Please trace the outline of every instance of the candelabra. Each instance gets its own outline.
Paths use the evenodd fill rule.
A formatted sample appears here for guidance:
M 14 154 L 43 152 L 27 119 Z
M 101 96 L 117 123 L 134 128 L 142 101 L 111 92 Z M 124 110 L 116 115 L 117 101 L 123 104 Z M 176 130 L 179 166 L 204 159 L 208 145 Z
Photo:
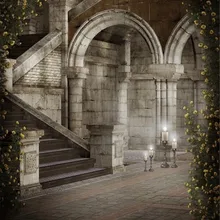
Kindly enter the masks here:
M 147 152 L 144 153 L 144 157 L 145 167 L 144 172 L 147 172 L 147 161 L 148 157 Z
M 162 133 L 162 143 L 164 147 L 164 160 L 162 164 L 161 163 L 161 168 L 169 168 L 169 164 L 167 162 L 166 150 L 168 142 L 168 132 L 166 127 L 164 127 Z
M 144 173 L 145 172 L 147 172 L 147 159 L 144 159 L 145 165 Z
M 150 157 L 150 167 L 149 171 L 152 172 L 155 170 L 152 168 L 152 163 L 153 155 L 148 156 Z
M 174 160 L 172 166 L 171 164 L 171 168 L 177 168 L 178 166 L 176 164 L 176 157 L 177 143 L 176 139 L 174 137 L 172 144 L 172 148 Z

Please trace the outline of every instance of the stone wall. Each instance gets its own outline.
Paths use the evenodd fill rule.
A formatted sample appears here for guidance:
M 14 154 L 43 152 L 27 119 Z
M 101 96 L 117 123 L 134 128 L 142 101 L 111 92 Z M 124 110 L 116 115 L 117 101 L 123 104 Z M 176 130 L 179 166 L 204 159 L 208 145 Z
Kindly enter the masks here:
M 131 43 L 131 72 L 134 74 L 143 74 L 147 72 L 147 66 L 152 63 L 152 57 L 149 49 L 147 44 L 144 40 L 142 36 L 138 33 L 137 33 L 133 35 L 132 34 Z
M 184 114 L 186 113 L 183 109 L 184 106 L 188 106 L 191 100 L 192 101 L 194 102 L 194 109 L 200 109 L 204 108 L 205 105 L 204 100 L 202 96 L 202 90 L 205 89 L 205 85 L 201 80 L 200 71 L 196 69 L 196 51 L 194 50 L 192 37 L 190 37 L 185 46 L 183 51 L 182 58 L 182 63 L 184 66 L 185 73 L 182 77 L 178 82 L 177 87 L 177 122 L 178 146 L 183 149 L 188 145 L 187 138 L 185 134 L 185 124 Z M 202 120 L 199 119 L 200 123 L 204 124 L 205 123 L 204 119 Z
M 61 96 L 64 90 L 60 89 L 56 89 L 40 88 L 33 88 L 25 87 L 15 86 L 13 90 L 13 93 L 27 103 L 49 117 L 56 122 L 61 124 Z
M 115 121 L 116 101 L 116 83 L 117 61 L 118 53 L 116 45 L 100 41 L 94 41 L 90 45 L 87 51 L 86 58 L 86 66 L 89 70 L 89 74 L 87 76 L 83 93 L 83 125 L 105 125 L 112 124 L 113 121 Z M 86 135 L 87 130 L 84 126 L 84 135 Z
M 156 98 L 155 100 L 156 95 L 156 91 L 155 84 L 153 80 L 132 80 L 129 87 L 128 92 L 128 107 L 129 129 L 129 149 L 134 149 L 141 150 L 148 149 L 148 145 L 155 143 L 156 119 Z
M 16 82 L 13 89 L 13 93 L 30 105 L 37 109 L 55 121 L 61 124 L 61 94 L 64 92 L 61 88 L 61 51 L 60 47 L 58 47 L 36 65 L 21 78 Z
M 164 47 L 167 40 L 177 21 L 179 21 L 185 14 L 184 6 L 183 8 L 180 0 L 123 0 L 102 0 L 97 4 L 93 7 L 92 7 L 84 13 L 81 14 L 73 20 L 69 22 L 69 41 L 71 40 L 75 32 L 80 25 L 87 19 L 93 15 L 103 10 L 112 9 L 122 9 L 130 11 L 140 16 L 149 23 L 156 33 L 163 47 Z
M 48 55 L 41 61 L 36 65 L 27 73 L 20 79 L 16 82 L 16 85 L 19 85 L 31 87 L 47 87 L 49 86 L 54 88 L 55 87 L 60 88 L 61 82 L 61 49 L 62 48 L 58 47 Z

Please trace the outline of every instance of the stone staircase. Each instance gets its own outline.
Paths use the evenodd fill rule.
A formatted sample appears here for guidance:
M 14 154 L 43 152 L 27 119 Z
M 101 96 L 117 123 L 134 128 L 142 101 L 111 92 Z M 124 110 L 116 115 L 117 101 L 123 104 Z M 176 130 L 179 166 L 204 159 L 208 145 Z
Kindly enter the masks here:
M 19 126 L 25 126 L 29 130 L 36 130 L 40 129 L 44 130 L 45 135 L 40 138 L 39 149 L 39 170 L 40 182 L 43 189 L 69 183 L 83 180 L 108 174 L 110 172 L 104 168 L 94 168 L 95 159 L 89 157 L 89 152 L 84 149 L 75 143 L 70 143 L 70 141 L 66 138 L 57 133 L 56 130 L 43 123 L 29 113 L 8 101 L 7 105 L 8 107 L 8 112 L 4 123 L 4 127 L 10 130 L 14 129 L 16 121 L 19 121 Z

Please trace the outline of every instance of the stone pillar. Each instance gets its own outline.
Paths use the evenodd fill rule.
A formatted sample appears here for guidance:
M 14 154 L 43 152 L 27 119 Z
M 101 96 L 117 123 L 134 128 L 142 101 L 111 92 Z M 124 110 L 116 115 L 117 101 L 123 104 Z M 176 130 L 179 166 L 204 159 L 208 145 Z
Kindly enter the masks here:
M 82 100 L 83 92 L 84 82 L 86 78 L 86 74 L 89 72 L 88 68 L 78 67 L 70 67 L 68 68 L 68 72 L 69 100 L 69 129 L 81 137 L 82 135 L 82 116 L 83 112 L 82 107 Z
M 24 132 L 25 137 L 22 141 L 21 151 L 22 153 L 20 164 L 20 179 L 21 195 L 24 196 L 29 195 L 33 193 L 38 192 L 41 190 L 41 186 L 39 182 L 39 138 L 44 135 L 44 131 L 43 130 L 39 130 L 37 131 L 28 131 Z
M 184 72 L 184 68 L 183 65 L 171 64 L 151 64 L 148 68 L 148 73 L 152 75 L 156 79 L 155 84 L 156 82 L 156 110 L 157 114 L 156 121 L 156 130 L 155 145 L 159 145 L 161 141 L 161 133 L 164 125 L 168 128 L 169 136 L 169 144 L 175 136 L 176 138 L 176 128 L 177 112 L 176 108 L 177 102 L 177 81 Z
M 177 136 L 176 130 L 177 120 L 177 82 L 176 80 L 170 81 L 172 80 L 168 81 L 167 82 L 167 126 L 169 129 L 169 141 L 171 142 L 173 139 L 174 137 L 176 140 Z
M 117 109 L 116 122 L 122 124 L 127 125 L 127 116 L 128 118 L 127 111 L 127 96 L 128 84 L 130 81 L 131 75 L 130 70 L 130 66 L 121 66 L 117 74 L 117 80 L 118 78 L 117 87 Z
M 155 143 L 157 145 L 159 145 L 161 141 L 161 123 L 162 125 L 161 120 L 161 108 L 162 110 L 161 105 L 161 84 L 160 80 L 156 80 L 156 108 L 156 135 L 155 140 L 156 138 Z
M 95 167 L 97 167 L 108 168 L 111 173 L 116 173 L 125 171 L 125 168 L 123 164 L 124 156 L 124 136 L 126 131 L 125 126 L 121 125 L 87 125 L 87 128 L 90 132 L 90 157 L 96 159 Z
M 125 145 L 124 146 L 126 150 L 128 147 L 128 130 L 127 126 L 128 122 L 128 109 L 127 103 L 128 97 L 128 83 L 130 82 L 131 74 L 131 70 L 130 66 L 131 62 L 131 51 L 130 53 L 131 47 L 131 42 L 130 38 L 131 38 L 130 34 L 127 34 L 124 39 L 124 44 L 121 46 L 120 51 L 120 60 L 121 66 L 119 66 L 117 76 L 117 102 L 116 119 L 117 123 L 121 124 L 126 125 L 125 138 L 124 136 L 125 141 Z
M 49 31 L 51 32 L 55 30 L 59 30 L 62 31 L 62 35 L 61 54 L 61 63 L 62 67 L 61 74 L 61 85 L 64 90 L 64 94 L 62 96 L 62 125 L 68 127 L 68 119 L 67 121 L 68 115 L 68 91 L 67 76 L 65 72 L 65 69 L 68 65 L 67 57 L 68 47 L 68 12 L 71 8 L 69 4 L 71 3 L 67 0 L 59 1 L 61 0 L 48 0 L 49 6 Z
M 11 59 L 7 59 L 7 63 L 8 62 L 10 63 L 9 68 L 6 68 L 5 77 L 6 75 L 5 89 L 9 91 L 10 92 L 14 91 L 13 90 L 13 66 L 15 65 L 16 61 L 17 60 Z

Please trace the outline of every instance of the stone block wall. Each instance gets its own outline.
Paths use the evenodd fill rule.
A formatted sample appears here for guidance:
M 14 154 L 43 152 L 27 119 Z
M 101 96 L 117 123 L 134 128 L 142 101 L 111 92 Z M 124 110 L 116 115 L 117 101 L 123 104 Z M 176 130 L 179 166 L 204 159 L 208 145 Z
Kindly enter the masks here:
M 128 101 L 129 135 L 129 149 L 134 149 L 141 150 L 148 149 L 148 145 L 155 143 L 156 121 L 156 91 L 155 84 L 153 80 L 138 80 L 136 81 L 132 80 L 128 90 Z
M 13 93 L 30 105 L 43 113 L 55 121 L 61 124 L 61 96 L 63 92 L 61 88 L 61 49 L 59 46 L 29 71 L 20 79 L 16 82 L 14 86 Z
M 58 47 L 48 55 L 21 78 L 16 82 L 16 85 L 20 85 L 30 87 L 49 87 L 47 86 L 53 87 L 60 88 L 61 84 L 61 49 L 62 48 Z
M 32 88 L 15 86 L 14 89 L 14 94 L 16 95 L 28 104 L 35 108 L 41 112 L 49 117 L 56 122 L 61 124 L 61 96 L 64 90 L 60 89 L 56 89 L 38 88 Z
M 187 141 L 187 137 L 185 134 L 185 126 L 184 124 L 185 120 L 184 116 L 185 112 L 183 109 L 183 107 L 189 105 L 189 101 L 193 101 L 194 97 L 193 90 L 193 81 L 190 79 L 180 79 L 177 84 L 177 130 L 178 138 L 177 136 L 178 143 L 178 147 L 183 148 L 188 145 Z
M 182 63 L 184 66 L 184 70 L 185 72 L 190 71 L 196 70 L 195 69 L 196 67 L 195 52 L 193 48 L 194 47 L 192 37 L 190 37 L 185 45 L 184 50 L 183 48 L 182 59 Z
M 185 121 L 184 114 L 186 113 L 183 109 L 184 106 L 188 106 L 191 100 L 192 101 L 194 102 L 194 109 L 200 110 L 200 109 L 204 108 L 205 104 L 203 99 L 202 92 L 205 88 L 204 84 L 201 80 L 200 71 L 196 69 L 196 51 L 194 50 L 193 41 L 192 37 L 190 37 L 185 46 L 183 51 L 182 58 L 182 64 L 184 65 L 185 75 L 183 75 L 181 79 L 178 81 L 177 86 L 177 122 L 178 146 L 180 149 L 184 149 L 188 144 L 187 140 L 188 136 L 186 135 L 185 134 Z M 204 119 L 198 118 L 198 122 L 202 124 L 206 123 Z
M 132 74 L 142 74 L 146 73 L 147 69 L 147 66 L 152 63 L 152 58 L 151 53 L 146 42 L 144 40 L 142 36 L 138 33 L 134 34 L 136 35 L 132 35 L 131 42 L 131 70 Z
M 182 8 L 181 0 L 134 0 L 102 0 L 97 4 L 93 7 L 92 7 L 84 13 L 81 14 L 73 20 L 74 21 L 69 22 L 69 40 L 71 40 L 75 32 L 80 25 L 87 19 L 93 15 L 103 10 L 112 9 L 122 9 L 130 11 L 140 16 L 149 23 L 156 33 L 163 47 L 164 47 L 167 40 L 169 36 L 177 21 L 181 19 L 185 14 L 185 10 L 183 6 Z
M 87 51 L 86 58 L 86 66 L 89 70 L 89 74 L 87 76 L 83 93 L 83 115 L 84 133 L 85 136 L 87 132 L 86 125 L 106 125 L 111 124 L 115 119 L 116 104 L 117 100 L 116 95 L 116 77 L 117 67 L 116 63 L 117 61 L 118 53 L 116 45 L 105 42 L 99 41 L 92 41 Z

